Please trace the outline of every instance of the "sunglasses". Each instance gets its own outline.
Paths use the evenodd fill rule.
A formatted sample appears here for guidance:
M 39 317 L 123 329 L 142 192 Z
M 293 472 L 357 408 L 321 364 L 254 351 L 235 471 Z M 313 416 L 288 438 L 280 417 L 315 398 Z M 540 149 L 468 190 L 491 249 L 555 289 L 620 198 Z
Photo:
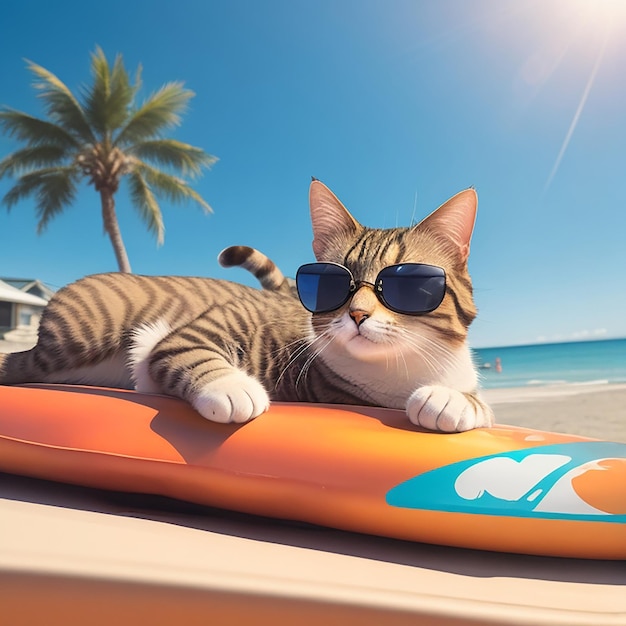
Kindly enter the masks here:
M 299 297 L 304 307 L 312 313 L 321 313 L 336 310 L 346 303 L 354 292 L 363 285 L 371 286 L 380 302 L 389 309 L 395 312 L 410 315 L 419 315 L 434 311 L 441 303 L 445 295 L 446 279 L 444 268 L 425 264 L 413 263 L 398 264 L 384 268 L 377 276 L 374 283 L 363 281 L 356 281 L 348 268 L 335 263 L 310 263 L 299 267 L 296 276 L 296 284 Z

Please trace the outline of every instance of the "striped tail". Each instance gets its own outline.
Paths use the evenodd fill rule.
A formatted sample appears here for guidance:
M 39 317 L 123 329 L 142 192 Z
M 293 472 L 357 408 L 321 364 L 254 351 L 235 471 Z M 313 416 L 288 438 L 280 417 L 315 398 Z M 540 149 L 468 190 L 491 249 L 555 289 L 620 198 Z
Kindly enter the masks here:
M 226 267 L 241 267 L 251 272 L 259 281 L 264 290 L 280 292 L 291 296 L 295 295 L 295 283 L 292 279 L 285 277 L 275 263 L 264 254 L 258 250 L 247 246 L 232 246 L 225 249 L 219 254 L 218 259 L 221 266 Z

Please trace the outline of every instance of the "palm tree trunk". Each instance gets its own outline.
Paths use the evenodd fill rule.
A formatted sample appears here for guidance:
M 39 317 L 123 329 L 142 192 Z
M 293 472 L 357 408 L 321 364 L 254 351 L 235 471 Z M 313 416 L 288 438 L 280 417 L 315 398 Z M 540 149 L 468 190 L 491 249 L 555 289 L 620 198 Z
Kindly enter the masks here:
M 103 222 L 105 231 L 108 235 L 112 244 L 120 272 L 131 273 L 131 268 L 127 253 L 123 242 L 115 210 L 115 204 L 113 192 L 108 188 L 105 187 L 100 190 Z

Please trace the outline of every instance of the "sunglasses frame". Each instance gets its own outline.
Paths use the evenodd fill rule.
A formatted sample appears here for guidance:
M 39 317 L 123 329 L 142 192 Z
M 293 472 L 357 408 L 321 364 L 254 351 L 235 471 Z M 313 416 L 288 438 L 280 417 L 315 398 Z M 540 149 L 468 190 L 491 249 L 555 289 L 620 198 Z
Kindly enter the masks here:
M 305 264 L 299 267 L 296 273 L 296 287 L 298 284 L 298 278 L 303 268 L 322 266 L 334 266 L 345 271 L 350 280 L 349 290 L 341 303 L 334 307 L 320 310 L 312 310 L 305 305 L 300 294 L 300 289 L 297 287 L 298 296 L 305 309 L 312 313 L 326 313 L 337 310 L 343 306 L 358 289 L 365 285 L 371 287 L 378 300 L 388 309 L 397 313 L 414 316 L 424 315 L 432 312 L 440 306 L 444 299 L 447 287 L 447 278 L 445 269 L 439 266 L 423 263 L 403 263 L 391 265 L 384 268 L 378 273 L 374 283 L 366 281 L 356 281 L 351 271 L 346 267 L 338 263 L 332 262 L 315 262 Z M 441 272 L 441 276 L 444 281 L 442 295 L 436 306 L 419 312 L 412 312 L 400 309 L 389 304 L 384 295 L 383 280 L 382 273 L 388 270 L 408 265 L 413 266 L 421 266 L 435 269 Z

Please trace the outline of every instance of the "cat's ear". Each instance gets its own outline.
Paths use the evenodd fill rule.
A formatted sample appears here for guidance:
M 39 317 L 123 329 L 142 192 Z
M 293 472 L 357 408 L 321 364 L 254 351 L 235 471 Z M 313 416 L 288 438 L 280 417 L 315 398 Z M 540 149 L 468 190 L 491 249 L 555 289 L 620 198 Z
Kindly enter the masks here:
M 476 218 L 478 199 L 477 193 L 472 187 L 457 194 L 451 198 L 418 224 L 415 228 L 427 229 L 439 237 L 444 243 L 464 264 L 468 260 L 471 238 Z
M 314 238 L 313 243 L 313 251 L 318 260 L 326 259 L 329 250 L 346 238 L 354 238 L 363 228 L 351 215 L 335 195 L 322 183 L 318 179 L 313 179 L 310 186 L 309 199 L 311 218 Z

